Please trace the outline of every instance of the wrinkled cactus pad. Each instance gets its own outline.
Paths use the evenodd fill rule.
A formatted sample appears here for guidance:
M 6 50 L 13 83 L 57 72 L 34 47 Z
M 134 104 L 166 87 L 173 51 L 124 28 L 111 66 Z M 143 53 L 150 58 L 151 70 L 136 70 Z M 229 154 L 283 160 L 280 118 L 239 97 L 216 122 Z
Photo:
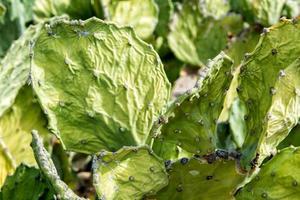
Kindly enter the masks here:
M 63 144 L 67 149 L 86 153 L 97 152 L 103 149 L 114 151 L 125 145 L 144 144 L 153 122 L 157 119 L 163 107 L 169 99 L 170 93 L 170 85 L 165 74 L 160 59 L 152 47 L 141 41 L 130 27 L 120 28 L 113 24 L 104 22 L 95 18 L 84 21 L 76 21 L 58 20 L 52 23 L 46 24 L 35 41 L 31 63 L 31 81 L 40 103 L 49 120 L 49 127 L 61 140 Z
M 115 153 L 105 152 L 101 152 L 98 157 L 94 159 L 93 166 L 93 179 L 97 194 L 102 199 L 110 200 L 125 199 L 142 199 L 143 196 L 148 195 L 153 195 L 168 184 L 168 178 L 163 161 L 158 157 L 148 148 L 148 147 L 145 146 L 141 147 L 124 147 Z
M 158 22 L 158 14 L 159 10 L 157 5 L 154 0 L 132 0 L 128 1 L 114 0 L 101 0 L 103 8 L 104 15 L 106 19 L 115 22 L 120 25 L 128 25 L 132 26 L 135 30 L 138 36 L 144 39 L 149 38 L 154 31 L 156 26 Z
M 170 28 L 170 32 L 168 36 L 168 43 L 170 48 L 178 59 L 191 65 L 201 67 L 207 64 L 209 59 L 211 59 L 218 55 L 220 51 L 224 50 L 228 42 L 228 38 L 227 35 L 237 34 L 242 30 L 243 26 L 242 20 L 240 16 L 236 14 L 229 14 L 224 17 L 216 20 L 215 18 L 207 16 L 206 18 L 203 12 L 208 12 L 207 15 L 211 15 L 211 12 L 219 12 L 210 9 L 209 1 L 204 1 L 207 3 L 200 3 L 200 5 L 205 4 L 199 7 L 199 1 L 195 0 L 185 0 L 182 4 L 178 4 L 176 8 L 169 26 Z M 225 14 L 221 11 L 220 15 Z
M 231 59 L 223 53 L 221 53 L 209 63 L 204 80 L 199 80 L 198 87 L 188 92 L 174 101 L 165 115 L 161 116 L 158 122 L 158 128 L 151 130 L 154 137 L 153 149 L 158 155 L 165 159 L 177 159 L 180 155 L 181 151 L 193 154 L 204 155 L 212 152 L 216 149 L 217 138 L 215 133 L 217 120 L 222 109 L 225 95 L 232 79 L 232 75 L 231 72 L 233 63 Z
M 256 157 L 260 162 L 267 156 L 274 152 L 276 147 L 287 135 L 292 128 L 297 124 L 299 117 L 299 98 L 300 76 L 299 72 L 300 66 L 300 44 L 296 42 L 300 37 L 300 27 L 297 20 L 282 20 L 281 23 L 264 30 L 264 34 L 261 37 L 259 42 L 254 51 L 246 57 L 241 66 L 237 89 L 238 95 L 243 104 L 248 108 L 245 117 L 247 136 L 242 148 L 242 164 L 244 167 L 249 165 L 250 161 Z M 285 35 L 291 35 L 288 37 Z
M 19 91 L 25 84 L 29 77 L 30 65 L 30 40 L 35 37 L 36 32 L 42 25 L 38 25 L 36 26 L 32 26 L 26 30 L 22 37 L 12 44 L 11 48 L 8 51 L 5 57 L 0 62 L 0 92 L 1 90 L 0 97 L 1 101 L 0 102 L 0 116 L 2 116 L 5 111 L 13 104 L 16 97 Z

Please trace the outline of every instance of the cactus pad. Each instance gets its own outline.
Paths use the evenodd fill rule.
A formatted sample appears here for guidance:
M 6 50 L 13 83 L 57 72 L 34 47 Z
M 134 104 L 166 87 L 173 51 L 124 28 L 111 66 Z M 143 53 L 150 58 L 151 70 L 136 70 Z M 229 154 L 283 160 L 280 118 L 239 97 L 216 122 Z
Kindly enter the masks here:
M 235 191 L 237 187 L 244 179 L 244 175 L 240 174 L 236 170 L 235 161 L 231 160 L 218 160 L 211 164 L 203 163 L 197 159 L 193 158 L 189 160 L 185 157 L 186 161 L 182 159 L 174 163 L 170 167 L 170 181 L 168 186 L 160 191 L 155 197 L 154 199 L 170 199 L 183 200 L 187 199 L 192 200 L 197 200 L 201 199 L 206 200 L 216 199 L 225 200 L 232 199 Z
M 226 44 L 227 33 L 223 28 L 220 22 L 212 20 L 205 20 L 201 14 L 198 5 L 198 1 L 193 0 L 191 1 L 187 1 L 180 6 L 178 11 L 174 14 L 170 27 L 171 30 L 168 36 L 168 42 L 171 49 L 173 51 L 177 58 L 192 65 L 201 66 L 206 63 L 207 59 L 215 57 L 220 51 L 225 48 Z
M 287 0 L 261 0 L 257 1 L 253 0 L 230 0 L 231 7 L 234 11 L 242 13 L 246 21 L 250 22 L 252 23 L 257 22 L 265 26 L 271 25 L 277 23 L 281 15 L 282 10 L 286 1 Z
M 146 195 L 153 195 L 168 184 L 168 178 L 163 161 L 159 158 L 147 147 L 124 147 L 115 153 L 105 152 L 101 152 L 99 157 L 94 159 L 93 166 L 93 171 L 94 185 L 98 194 L 101 199 L 111 200 L 116 199 L 142 199 Z
M 282 22 L 268 29 L 266 29 L 254 51 L 248 55 L 242 64 L 241 71 L 238 80 L 238 85 L 237 89 L 239 98 L 247 108 L 247 112 L 243 119 L 246 121 L 247 136 L 242 148 L 242 166 L 248 169 L 246 166 L 250 164 L 250 161 L 256 157 L 259 163 L 267 156 L 274 152 L 277 145 L 286 137 L 289 132 L 297 123 L 299 116 L 299 101 L 300 73 L 299 75 L 300 61 L 299 57 L 300 51 L 300 45 L 296 42 L 300 37 L 300 26 L 297 20 L 282 20 Z M 294 33 L 289 37 L 284 37 L 290 33 Z
M 120 25 L 129 25 L 133 27 L 139 37 L 146 39 L 150 37 L 154 31 L 156 26 L 158 22 L 158 7 L 154 0 L 132 0 L 128 1 L 112 0 L 101 0 L 104 12 L 105 18 L 108 20 L 115 22 Z
M 284 149 L 265 164 L 262 167 L 259 173 L 253 178 L 251 182 L 247 184 L 237 193 L 236 198 L 238 200 L 267 199 L 298 200 L 299 198 L 300 169 L 300 149 L 298 148 L 291 147 Z
M 201 0 L 199 1 L 199 5 L 202 15 L 205 17 L 211 17 L 217 20 L 223 17 L 227 14 L 230 9 L 229 3 L 228 1 L 220 0 L 213 0 L 215 1 L 207 0 Z
M 195 88 L 177 99 L 173 103 L 169 108 L 168 113 L 160 117 L 161 118 L 158 122 L 158 128 L 154 128 L 152 131 L 155 137 L 153 147 L 154 151 L 160 156 L 165 159 L 177 159 L 180 152 L 188 152 L 191 154 L 199 154 L 204 155 L 215 151 L 217 139 L 215 133 L 217 120 L 221 111 L 225 95 L 232 79 L 231 68 L 233 64 L 232 60 L 223 53 L 221 53 L 209 63 L 206 76 L 203 81 L 199 81 L 198 88 Z
M 159 10 L 159 18 L 158 23 L 156 27 L 155 31 L 157 34 L 157 35 L 165 37 L 167 36 L 169 32 L 169 28 L 168 25 L 172 15 L 173 15 L 174 10 L 174 6 L 173 5 L 172 0 L 155 0 L 156 4 L 157 3 Z
M 16 170 L 12 176 L 7 177 L 5 183 L 1 189 L 0 196 L 0 200 L 37 200 L 41 199 L 46 200 L 50 200 L 55 199 L 54 194 L 51 187 L 48 186 L 48 184 L 39 170 L 33 167 L 29 167 L 23 164 L 21 164 Z
M 125 145 L 144 144 L 152 125 L 157 118 L 163 107 L 169 99 L 170 93 L 170 84 L 167 79 L 160 59 L 151 46 L 146 44 L 137 37 L 131 28 L 126 27 L 120 28 L 113 24 L 104 22 L 95 18 L 84 21 L 74 21 L 60 20 L 54 23 L 46 25 L 39 35 L 33 49 L 34 55 L 31 61 L 31 78 L 33 86 L 44 111 L 48 114 L 50 128 L 61 140 L 66 149 L 87 153 L 97 152 L 103 149 L 114 151 Z
M 49 138 L 47 134 L 49 132 L 45 129 L 46 121 L 43 115 L 42 111 L 36 101 L 34 102 L 33 94 L 30 87 L 26 86 L 20 90 L 18 95 L 13 105 L 10 109 L 6 111 L 2 117 L 0 117 L 0 167 L 0 188 L 7 175 L 12 174 L 17 166 L 22 162 L 28 165 L 36 165 L 32 150 L 30 149 L 31 136 L 30 132 L 32 128 L 36 128 L 47 138 Z M 16 146 L 16 142 L 18 143 Z
M 34 15 L 34 20 L 38 22 L 42 22 L 46 19 L 56 16 L 60 16 L 65 14 L 67 15 L 72 19 L 86 19 L 93 16 L 94 15 L 93 10 L 93 8 L 91 2 L 93 1 L 83 0 L 37 0 L 39 1 L 34 1 L 33 9 Z

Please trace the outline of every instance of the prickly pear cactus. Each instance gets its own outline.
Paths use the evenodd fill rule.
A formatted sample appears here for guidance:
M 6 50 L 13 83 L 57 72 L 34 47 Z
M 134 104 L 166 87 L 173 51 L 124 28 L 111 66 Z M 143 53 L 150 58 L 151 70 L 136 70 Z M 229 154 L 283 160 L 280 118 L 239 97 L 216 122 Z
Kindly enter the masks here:
M 49 138 L 50 135 L 47 136 L 48 132 L 44 126 L 45 126 L 47 122 L 43 115 L 42 111 L 36 101 L 34 102 L 33 94 L 30 87 L 26 86 L 20 90 L 18 95 L 13 105 L 10 109 L 6 111 L 2 117 L 0 117 L 0 184 L 0 188 L 7 175 L 12 174 L 19 164 L 24 163 L 29 166 L 36 165 L 33 153 L 30 147 L 31 137 L 30 131 L 33 127 L 39 130 L 45 138 Z
M 225 200 L 232 199 L 234 193 L 238 185 L 244 180 L 244 175 L 240 174 L 236 169 L 235 160 L 227 160 L 219 159 L 214 162 L 210 164 L 204 162 L 195 158 L 191 158 L 190 160 L 186 158 L 183 158 L 174 163 L 170 164 L 169 169 L 169 185 L 160 191 L 153 199 L 170 199 L 183 200 L 187 199 L 192 200 L 197 200 L 201 199 L 206 200 L 216 199 Z
M 153 195 L 168 184 L 168 176 L 165 170 L 164 162 L 151 151 L 149 147 L 143 146 L 145 147 L 124 147 L 115 153 L 105 152 L 101 152 L 99 156 L 93 160 L 93 180 L 96 191 L 100 199 L 112 200 L 115 199 L 141 199 L 146 195 Z
M 171 49 L 173 51 L 177 58 L 192 65 L 201 66 L 205 63 L 207 59 L 212 58 L 217 55 L 220 51 L 225 48 L 227 35 L 225 30 L 222 28 L 221 24 L 216 21 L 212 20 L 204 20 L 203 16 L 202 16 L 198 7 L 198 1 L 194 0 L 186 1 L 181 5 L 178 8 L 173 17 L 170 26 L 171 33 L 168 36 L 168 42 Z
M 230 0 L 230 4 L 232 9 L 237 12 L 241 12 L 246 20 L 252 23 L 256 22 L 260 23 L 265 26 L 271 25 L 277 23 L 281 15 L 282 10 L 285 4 L 286 0 L 258 0 L 260 1 L 252 0 Z
M 34 3 L 33 8 L 34 16 L 33 16 L 35 21 L 40 22 L 52 17 L 61 15 L 66 14 L 72 19 L 86 19 L 90 17 L 94 16 L 93 9 L 92 1 L 84 0 L 35 0 Z
M 213 152 L 216 147 L 217 137 L 215 134 L 217 120 L 221 111 L 226 92 L 229 87 L 232 77 L 231 71 L 233 63 L 232 60 L 223 53 L 221 53 L 209 63 L 205 78 L 203 81 L 199 81 L 198 87 L 188 92 L 173 102 L 166 114 L 161 116 L 156 125 L 152 131 L 154 138 L 153 149 L 158 155 L 165 159 L 176 159 L 180 156 L 180 152 L 187 152 L 191 154 L 199 154 L 204 155 Z
M 12 176 L 7 177 L 5 183 L 1 189 L 0 196 L 0 200 L 14 200 L 12 199 L 21 200 L 36 200 L 40 199 L 47 200 L 51 200 L 56 199 L 51 187 L 49 187 L 47 182 L 39 170 L 33 167 L 29 167 L 23 164 L 21 164 L 16 170 Z
M 128 25 L 132 26 L 135 30 L 138 36 L 144 39 L 148 39 L 153 33 L 158 22 L 158 14 L 159 10 L 157 5 L 154 0 L 132 0 L 128 1 L 114 0 L 101 0 L 104 12 L 105 19 L 115 22 L 120 25 Z
M 170 84 L 167 79 L 160 59 L 152 47 L 139 39 L 131 28 L 127 27 L 120 28 L 113 24 L 104 22 L 95 18 L 84 21 L 74 21 L 60 20 L 46 25 L 41 31 L 32 50 L 34 54 L 31 60 L 31 79 L 33 88 L 44 111 L 48 116 L 50 129 L 60 138 L 63 144 L 67 149 L 86 153 L 94 153 L 103 149 L 114 151 L 125 145 L 135 145 L 144 144 L 150 131 L 152 124 L 157 118 L 170 96 Z
M 81 198 L 76 195 L 60 178 L 58 174 L 54 164 L 49 154 L 43 145 L 43 141 L 42 140 L 38 134 L 38 131 L 34 130 L 30 133 L 32 133 L 32 141 L 31 146 L 34 152 L 34 155 L 40 169 L 53 188 L 54 191 L 58 197 L 58 199 L 67 200 L 86 200 L 83 198 Z
M 275 152 L 275 148 L 287 135 L 292 128 L 296 125 L 299 118 L 299 98 L 300 94 L 299 90 L 300 84 L 299 73 L 300 61 L 299 57 L 300 53 L 300 48 L 299 43 L 295 42 L 299 40 L 300 36 L 300 26 L 297 20 L 282 20 L 282 22 L 268 29 L 264 29 L 264 34 L 262 35 L 258 44 L 253 52 L 249 54 L 242 64 L 241 71 L 238 80 L 238 85 L 237 89 L 239 98 L 247 108 L 247 113 L 244 117 L 246 124 L 247 136 L 242 148 L 242 158 L 241 162 L 243 167 L 249 166 L 250 161 L 254 159 L 252 163 L 259 163 L 267 156 Z M 294 33 L 287 38 L 290 33 Z
M 253 178 L 251 182 L 246 185 L 237 193 L 236 198 L 238 200 L 266 199 L 298 200 L 299 198 L 300 169 L 300 151 L 299 147 L 291 147 L 281 150 L 278 154 L 265 164 L 262 167 L 259 173 Z

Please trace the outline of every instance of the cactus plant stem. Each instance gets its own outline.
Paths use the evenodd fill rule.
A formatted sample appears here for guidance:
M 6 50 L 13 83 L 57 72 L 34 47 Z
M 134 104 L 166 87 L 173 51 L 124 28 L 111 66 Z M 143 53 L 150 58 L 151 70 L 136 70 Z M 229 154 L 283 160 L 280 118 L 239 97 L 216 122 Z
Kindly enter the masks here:
M 43 143 L 36 130 L 32 130 L 32 141 L 31 145 L 34 152 L 35 157 L 40 168 L 53 187 L 59 198 L 59 199 L 68 200 L 72 199 L 73 200 L 86 200 L 83 198 L 79 197 L 62 181 L 61 181 L 54 164 L 50 157 L 49 153 L 46 150 L 43 146 Z

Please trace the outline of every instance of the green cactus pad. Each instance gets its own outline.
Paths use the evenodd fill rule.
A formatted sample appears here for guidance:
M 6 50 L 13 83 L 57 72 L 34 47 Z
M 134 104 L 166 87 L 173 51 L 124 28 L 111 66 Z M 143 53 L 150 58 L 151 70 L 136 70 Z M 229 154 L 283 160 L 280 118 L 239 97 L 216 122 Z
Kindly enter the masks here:
M 172 1 L 173 0 L 155 0 L 156 4 L 157 3 L 159 10 L 159 12 L 158 23 L 155 30 L 156 34 L 160 36 L 165 37 L 167 36 L 169 32 L 169 28 L 168 25 L 172 16 L 174 11 L 174 7 Z
M 181 160 L 174 163 L 170 166 L 169 179 L 169 185 L 160 191 L 153 199 L 161 200 L 166 199 L 170 199 L 183 200 L 187 199 L 192 200 L 209 200 L 213 199 L 224 200 L 233 199 L 233 195 L 238 186 L 244 179 L 244 175 L 243 175 L 236 171 L 235 161 L 231 160 L 218 160 L 211 164 L 204 163 L 194 158 L 188 160 L 190 161 L 181 159 Z
M 0 60 L 4 57 L 6 52 L 14 41 L 15 40 L 19 38 L 25 30 L 25 23 L 32 20 L 32 10 L 29 6 L 32 2 L 32 0 L 27 0 L 23 2 L 20 2 L 20 0 L 13 0 L 15 1 L 7 0 L 0 0 Z M 0 67 L 1 69 L 1 65 L 0 63 Z
M 7 175 L 12 174 L 17 166 L 22 162 L 28 165 L 36 165 L 33 153 L 30 147 L 31 137 L 30 132 L 32 128 L 36 128 L 47 138 L 49 138 L 48 132 L 44 127 L 47 123 L 39 106 L 36 101 L 34 101 L 33 95 L 31 89 L 27 86 L 20 90 L 18 95 L 14 103 L 10 109 L 6 111 L 2 117 L 0 117 L 0 184 L 0 188 Z
M 241 71 L 238 80 L 238 85 L 237 89 L 239 98 L 247 108 L 247 113 L 245 116 L 247 131 L 247 136 L 242 148 L 242 166 L 248 169 L 250 161 L 256 157 L 259 163 L 267 156 L 275 152 L 275 147 L 284 139 L 292 128 L 296 125 L 299 118 L 299 98 L 300 76 L 299 72 L 300 64 L 300 44 L 296 42 L 300 37 L 300 26 L 296 20 L 282 20 L 282 22 L 270 28 L 265 30 L 258 44 L 253 52 L 249 54 L 242 64 Z M 290 34 L 290 37 L 285 36 Z
M 251 182 L 247 184 L 237 193 L 236 198 L 238 200 L 266 199 L 272 199 L 289 200 L 298 200 L 300 194 L 299 190 L 300 176 L 300 151 L 299 147 L 297 148 L 291 147 L 282 150 L 275 156 L 269 161 L 263 165 L 259 173 L 253 178 Z
M 46 200 L 51 200 L 55 199 L 54 194 L 51 188 L 48 184 L 39 170 L 33 167 L 29 167 L 23 164 L 21 164 L 16 170 L 12 176 L 7 177 L 6 181 L 1 189 L 0 196 L 0 200 L 37 200 L 41 199 Z
M 226 15 L 230 9 L 229 2 L 222 0 L 213 0 L 215 1 L 207 0 L 201 0 L 199 1 L 199 5 L 202 15 L 205 17 L 211 17 L 217 20 L 220 19 Z
M 93 9 L 93 5 L 90 3 L 93 1 L 85 0 L 35 0 L 34 2 L 33 9 L 34 15 L 33 17 L 35 21 L 40 22 L 41 22 L 49 18 L 66 14 L 72 19 L 86 19 L 91 17 L 94 16 Z
M 265 26 L 271 25 L 277 23 L 281 15 L 282 10 L 286 1 L 287 0 L 261 0 L 257 1 L 253 0 L 230 0 L 230 4 L 232 9 L 237 12 L 241 12 L 247 21 L 252 23 L 256 22 L 260 23 Z
M 125 146 L 144 144 L 153 122 L 157 119 L 159 114 L 170 97 L 170 86 L 159 57 L 150 45 L 146 44 L 137 37 L 132 29 L 128 27 L 120 28 L 113 24 L 104 22 L 95 18 L 84 21 L 74 21 L 60 20 L 47 26 L 41 31 L 33 49 L 34 55 L 31 61 L 31 78 L 34 90 L 43 109 L 48 115 L 50 128 L 61 140 L 66 149 L 87 153 L 98 152 L 102 149 L 113 151 Z
M 54 164 L 52 160 L 51 159 L 50 155 L 44 147 L 43 142 L 39 135 L 38 136 L 38 131 L 34 130 L 33 129 L 31 133 L 32 135 L 32 139 L 31 146 L 33 150 L 35 158 L 37 162 L 39 167 L 46 179 L 51 185 L 53 189 L 53 190 L 59 198 L 59 199 L 64 200 L 85 200 L 85 199 L 78 196 L 61 180 L 58 174 Z
M 4 58 L 0 62 L 0 92 L 1 90 L 0 97 L 0 118 L 6 110 L 13 104 L 16 97 L 19 91 L 26 83 L 29 78 L 30 66 L 30 40 L 35 38 L 35 33 L 41 28 L 41 24 L 36 26 L 32 26 L 26 30 L 22 37 L 17 40 L 11 47 Z
M 255 30 L 255 28 L 251 27 L 250 28 L 243 30 L 244 31 L 240 33 L 238 37 L 234 38 L 232 42 L 228 45 L 228 49 L 224 51 L 226 52 L 225 53 L 229 55 L 234 61 L 235 66 L 239 66 L 244 58 L 245 56 L 245 54 L 252 52 L 255 48 L 259 40 L 260 36 L 260 31 Z
M 193 90 L 188 92 L 173 102 L 165 116 L 162 116 L 157 125 L 152 131 L 153 136 L 155 136 L 153 147 L 154 151 L 160 156 L 165 159 L 177 159 L 181 151 L 182 152 L 187 152 L 191 154 L 199 154 L 204 155 L 215 151 L 217 139 L 215 134 L 216 125 L 218 117 L 221 111 L 225 95 L 232 79 L 232 75 L 231 72 L 233 63 L 232 60 L 223 53 L 221 53 L 209 63 L 206 78 L 198 84 L 199 88 L 194 88 Z
M 154 0 L 132 0 L 128 1 L 114 0 L 101 0 L 104 12 L 105 18 L 108 20 L 115 22 L 120 25 L 129 25 L 133 27 L 138 36 L 144 39 L 148 39 L 153 33 L 158 22 L 158 7 Z
M 240 101 L 236 90 L 238 86 L 238 79 L 241 65 L 240 64 L 244 57 L 248 55 L 248 53 L 253 51 L 257 43 L 258 43 L 260 34 L 253 28 L 249 28 L 240 33 L 238 37 L 234 37 L 228 48 L 225 52 L 227 54 L 234 60 L 234 64 L 235 68 L 233 78 L 225 98 L 224 102 L 224 106 L 222 111 L 219 117 L 219 121 L 223 123 L 228 123 L 230 130 L 229 128 L 231 140 L 235 145 L 235 148 L 241 148 L 246 136 L 245 129 L 245 124 L 244 117 L 246 112 L 245 107 Z M 221 145 L 221 148 L 232 148 L 225 146 Z
M 119 199 L 141 199 L 146 195 L 153 195 L 168 184 L 168 178 L 163 161 L 154 154 L 148 147 L 144 146 L 145 147 L 124 147 L 115 153 L 105 152 L 101 152 L 99 157 L 94 159 L 93 166 L 93 180 L 96 191 L 100 198 L 108 200 Z
M 199 8 L 198 4 L 199 2 L 195 0 L 186 0 L 181 5 L 180 3 L 170 23 L 170 33 L 168 36 L 168 43 L 171 49 L 178 59 L 189 64 L 197 66 L 202 66 L 208 62 L 206 61 L 216 56 L 221 50 L 225 49 L 227 42 L 227 33 L 237 33 L 242 27 L 242 19 L 237 15 L 231 15 L 227 16 L 221 20 L 216 20 L 212 18 L 204 18 Z

